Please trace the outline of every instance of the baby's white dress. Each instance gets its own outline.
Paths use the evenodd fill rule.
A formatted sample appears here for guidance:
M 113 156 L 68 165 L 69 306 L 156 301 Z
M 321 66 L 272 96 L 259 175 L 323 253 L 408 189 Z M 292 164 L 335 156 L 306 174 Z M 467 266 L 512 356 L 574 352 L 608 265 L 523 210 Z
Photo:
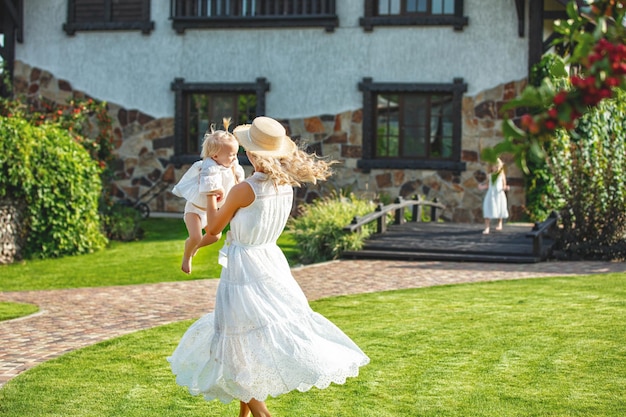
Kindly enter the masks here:
M 224 189 L 224 195 L 218 204 L 218 207 L 222 205 L 229 190 L 236 184 L 244 180 L 245 175 L 243 169 L 236 160 L 231 168 L 220 165 L 211 158 L 205 158 L 194 163 L 182 177 L 177 184 L 173 187 L 172 192 L 176 196 L 185 198 L 189 202 L 193 203 L 198 208 L 206 208 L 206 193 L 220 189 Z
M 246 180 L 254 190 L 255 200 L 249 207 L 240 208 L 231 221 L 226 245 L 223 250 L 222 271 L 216 297 L 215 311 L 205 315 L 189 327 L 169 360 L 178 385 L 187 387 L 191 394 L 204 396 L 207 400 L 218 399 L 225 403 L 236 399 L 248 402 L 252 399 L 263 401 L 269 396 L 276 396 L 293 390 L 306 391 L 312 387 L 325 388 L 332 383 L 343 384 L 347 377 L 358 376 L 359 368 L 369 363 L 369 359 L 353 341 L 329 320 L 311 309 L 305 296 L 292 274 L 284 254 L 276 243 L 287 222 L 292 207 L 293 191 L 291 185 L 276 186 L 263 173 L 256 173 Z
M 483 202 L 483 218 L 488 219 L 505 219 L 509 217 L 509 214 L 507 204 L 507 200 L 504 188 L 504 173 L 498 174 L 495 184 L 492 180 L 492 174 L 488 175 L 489 186 Z

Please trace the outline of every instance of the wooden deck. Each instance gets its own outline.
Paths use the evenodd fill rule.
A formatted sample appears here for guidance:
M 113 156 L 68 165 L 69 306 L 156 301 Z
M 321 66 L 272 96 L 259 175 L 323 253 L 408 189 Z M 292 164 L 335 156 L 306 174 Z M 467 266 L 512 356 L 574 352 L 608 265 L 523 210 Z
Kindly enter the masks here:
M 492 224 L 491 234 L 482 235 L 483 225 L 477 224 L 409 222 L 399 225 L 389 226 L 385 233 L 372 235 L 362 250 L 344 253 L 342 257 L 349 259 L 392 259 L 415 260 L 458 261 L 516 263 L 531 263 L 544 261 L 543 257 L 533 254 L 533 239 L 526 235 L 532 231 L 533 224 L 505 224 L 503 231 L 495 231 Z M 546 245 L 550 246 L 552 242 L 544 241 Z

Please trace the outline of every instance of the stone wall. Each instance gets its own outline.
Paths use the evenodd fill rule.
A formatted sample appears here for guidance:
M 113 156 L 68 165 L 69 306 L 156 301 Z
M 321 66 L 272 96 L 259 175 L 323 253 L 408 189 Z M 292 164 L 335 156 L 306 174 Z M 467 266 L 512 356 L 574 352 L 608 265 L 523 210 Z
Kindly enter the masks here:
M 110 184 L 113 195 L 122 199 L 127 198 L 134 202 L 140 198 L 144 201 L 151 199 L 149 205 L 152 211 L 177 212 L 183 210 L 184 203 L 170 193 L 171 187 L 182 174 L 168 162 L 174 151 L 174 126 L 173 117 L 156 119 L 136 109 L 126 109 L 115 103 L 107 103 L 112 122 L 115 146 L 113 166 L 115 180 Z M 31 67 L 16 60 L 14 71 L 15 93 L 35 97 L 41 96 L 59 103 L 66 103 L 69 98 L 89 98 L 86 93 L 74 89 L 69 81 L 55 78 L 53 74 L 39 68 Z M 161 181 L 171 185 L 165 192 L 155 195 Z
M 15 201 L 8 199 L 0 199 L 0 265 L 5 264 L 10 264 L 21 259 L 24 240 L 22 219 L 24 218 L 23 214 L 24 206 Z
M 297 198 L 302 201 L 308 201 L 331 190 L 346 189 L 373 199 L 385 196 L 391 200 L 399 196 L 409 198 L 416 193 L 447 205 L 443 217 L 456 222 L 482 222 L 482 199 L 485 192 L 478 190 L 478 184 L 486 180 L 486 165 L 480 159 L 480 149 L 496 144 L 502 139 L 500 110 L 503 104 L 520 93 L 525 86 L 525 79 L 494 87 L 475 96 L 463 98 L 462 159 L 468 167 L 464 172 L 392 169 L 362 171 L 356 167 L 362 151 L 362 111 L 358 109 L 334 115 L 324 115 L 299 119 L 281 120 L 292 137 L 321 155 L 339 160 L 332 180 L 324 185 L 298 191 Z M 115 179 L 111 185 L 113 194 L 118 197 L 148 202 L 152 212 L 182 212 L 185 203 L 169 191 L 188 167 L 174 167 L 169 161 L 174 152 L 173 117 L 156 119 L 135 109 L 126 109 L 114 103 L 107 103 L 112 118 L 116 145 L 114 167 Z M 15 83 L 17 92 L 33 96 L 41 96 L 62 103 L 71 97 L 86 97 L 85 92 L 74 90 L 69 81 L 58 79 L 46 71 L 26 65 L 18 61 L 15 66 Z M 504 156 L 510 188 L 508 195 L 511 220 L 521 220 L 525 201 L 522 176 L 510 158 Z M 161 183 L 168 185 L 165 191 L 157 194 Z M 250 174 L 250 166 L 245 169 Z

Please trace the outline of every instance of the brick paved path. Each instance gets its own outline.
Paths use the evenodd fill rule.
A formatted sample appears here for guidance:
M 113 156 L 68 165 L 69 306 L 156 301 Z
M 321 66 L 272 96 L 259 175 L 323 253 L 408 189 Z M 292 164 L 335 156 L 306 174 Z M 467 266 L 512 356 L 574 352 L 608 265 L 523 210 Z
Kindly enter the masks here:
M 218 279 L 127 286 L 45 291 L 0 292 L 0 301 L 11 301 L 37 304 L 41 308 L 38 314 L 14 320 L 0 322 L 0 387 L 18 374 L 43 362 L 68 352 L 128 333 L 186 319 L 196 318 L 212 309 Z M 293 269 L 293 273 L 309 300 L 339 295 L 448 284 L 548 276 L 556 276 L 613 272 L 626 272 L 626 263 L 586 262 L 560 262 L 529 264 L 509 264 L 383 261 L 377 260 L 343 260 Z

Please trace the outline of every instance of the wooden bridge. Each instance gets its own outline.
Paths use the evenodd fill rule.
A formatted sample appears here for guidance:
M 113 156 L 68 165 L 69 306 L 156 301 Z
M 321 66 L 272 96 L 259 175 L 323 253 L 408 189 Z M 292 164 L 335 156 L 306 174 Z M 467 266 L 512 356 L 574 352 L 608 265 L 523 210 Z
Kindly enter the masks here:
M 484 226 L 480 224 L 465 224 L 436 221 L 443 209 L 443 205 L 417 198 L 413 200 L 399 200 L 386 206 L 379 205 L 375 212 L 353 220 L 351 224 L 343 228 L 347 232 L 358 232 L 367 224 L 377 222 L 376 232 L 366 241 L 362 250 L 344 252 L 341 257 L 351 259 L 389 259 L 518 263 L 531 263 L 544 261 L 549 257 L 554 243 L 550 238 L 550 230 L 556 226 L 557 218 L 554 213 L 545 222 L 534 224 L 505 224 L 502 231 L 496 231 L 493 224 L 489 235 L 482 235 Z M 405 210 L 412 208 L 410 219 L 406 221 Z M 430 216 L 423 216 L 423 208 L 430 209 Z M 393 224 L 387 224 L 387 219 L 393 214 Z M 421 221 L 425 217 L 432 221 Z

